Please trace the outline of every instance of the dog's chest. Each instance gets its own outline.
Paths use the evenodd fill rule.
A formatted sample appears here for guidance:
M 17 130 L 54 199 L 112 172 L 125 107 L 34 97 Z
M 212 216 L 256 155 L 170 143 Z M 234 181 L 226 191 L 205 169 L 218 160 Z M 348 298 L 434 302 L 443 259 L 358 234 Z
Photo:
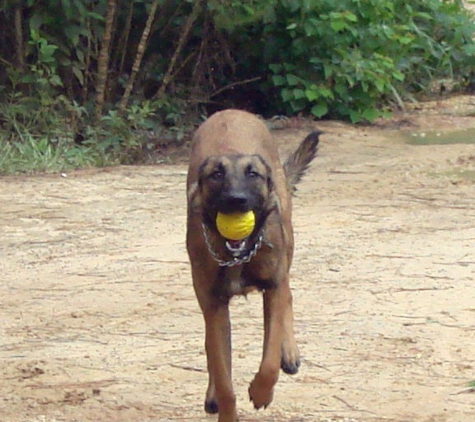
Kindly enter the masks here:
M 219 296 L 230 298 L 236 295 L 245 295 L 254 290 L 265 290 L 275 287 L 277 282 L 275 278 L 269 276 L 266 272 L 260 271 L 260 266 L 252 265 L 252 260 L 251 263 L 224 268 L 221 268 L 216 286 L 218 291 Z

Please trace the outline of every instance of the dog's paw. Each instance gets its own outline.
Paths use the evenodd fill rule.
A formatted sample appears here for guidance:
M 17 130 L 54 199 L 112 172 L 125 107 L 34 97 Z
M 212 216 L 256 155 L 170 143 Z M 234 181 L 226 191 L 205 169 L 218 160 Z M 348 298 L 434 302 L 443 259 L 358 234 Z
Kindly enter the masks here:
M 214 399 L 206 399 L 205 401 L 204 408 L 206 413 L 211 414 L 217 414 L 218 412 L 218 405 L 216 399 L 212 398 Z
M 300 354 L 298 348 L 296 344 L 291 345 L 284 343 L 282 349 L 281 368 L 284 372 L 288 374 L 293 375 L 297 373 L 301 364 L 300 358 Z
M 298 373 L 300 365 L 301 365 L 300 359 L 292 360 L 288 360 L 283 357 L 282 356 L 281 364 L 281 368 L 286 374 L 293 375 L 297 373 Z
M 273 386 L 269 388 L 268 386 L 259 381 L 258 374 L 251 383 L 248 391 L 250 399 L 253 402 L 255 409 L 259 409 L 263 407 L 266 408 L 272 402 L 273 398 L 274 390 Z

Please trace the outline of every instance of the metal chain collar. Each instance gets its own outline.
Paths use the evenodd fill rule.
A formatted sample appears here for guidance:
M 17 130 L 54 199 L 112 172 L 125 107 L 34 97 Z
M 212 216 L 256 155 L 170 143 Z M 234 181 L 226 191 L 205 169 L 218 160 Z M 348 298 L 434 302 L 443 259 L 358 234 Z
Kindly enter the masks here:
M 215 261 L 222 267 L 227 267 L 227 268 L 242 264 L 249 263 L 256 254 L 261 247 L 263 242 L 263 233 L 259 234 L 257 241 L 247 254 L 240 258 L 235 257 L 230 260 L 225 260 L 221 259 L 217 252 L 212 248 L 209 229 L 203 222 L 202 226 L 205 240 L 208 250 Z

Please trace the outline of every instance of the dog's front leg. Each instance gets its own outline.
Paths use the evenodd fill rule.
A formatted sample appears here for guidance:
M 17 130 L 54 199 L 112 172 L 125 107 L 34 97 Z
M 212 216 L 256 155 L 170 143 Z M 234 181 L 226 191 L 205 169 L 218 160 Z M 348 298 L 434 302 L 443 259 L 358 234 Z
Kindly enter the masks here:
M 236 400 L 235 395 L 233 390 L 231 368 L 231 337 L 229 311 L 227 304 L 219 303 L 214 301 L 203 309 L 206 333 L 205 343 L 208 365 L 209 376 L 210 378 L 206 398 L 205 407 L 208 412 L 218 410 L 219 415 L 218 422 L 237 422 Z
M 264 293 L 264 344 L 262 361 L 258 372 L 251 383 L 249 390 L 250 399 L 252 400 L 256 409 L 263 407 L 267 407 L 271 402 L 273 398 L 274 387 L 278 379 L 282 356 L 282 345 L 285 338 L 285 325 L 287 309 L 291 304 L 292 299 L 289 284 L 288 276 L 286 276 L 284 281 L 275 288 L 267 289 Z

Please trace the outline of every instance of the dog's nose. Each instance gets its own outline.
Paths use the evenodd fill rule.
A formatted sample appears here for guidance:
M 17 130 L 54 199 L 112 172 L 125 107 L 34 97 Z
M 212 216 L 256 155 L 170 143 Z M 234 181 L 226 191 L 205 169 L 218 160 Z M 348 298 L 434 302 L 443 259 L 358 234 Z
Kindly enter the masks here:
M 237 193 L 230 193 L 226 195 L 221 196 L 219 203 L 219 207 L 220 211 L 226 213 L 241 212 L 245 212 L 249 210 L 249 201 L 247 196 L 243 193 Z
M 238 193 L 234 194 L 231 194 L 227 199 L 229 206 L 239 208 L 245 207 L 248 203 L 248 199 L 247 199 L 246 195 Z

